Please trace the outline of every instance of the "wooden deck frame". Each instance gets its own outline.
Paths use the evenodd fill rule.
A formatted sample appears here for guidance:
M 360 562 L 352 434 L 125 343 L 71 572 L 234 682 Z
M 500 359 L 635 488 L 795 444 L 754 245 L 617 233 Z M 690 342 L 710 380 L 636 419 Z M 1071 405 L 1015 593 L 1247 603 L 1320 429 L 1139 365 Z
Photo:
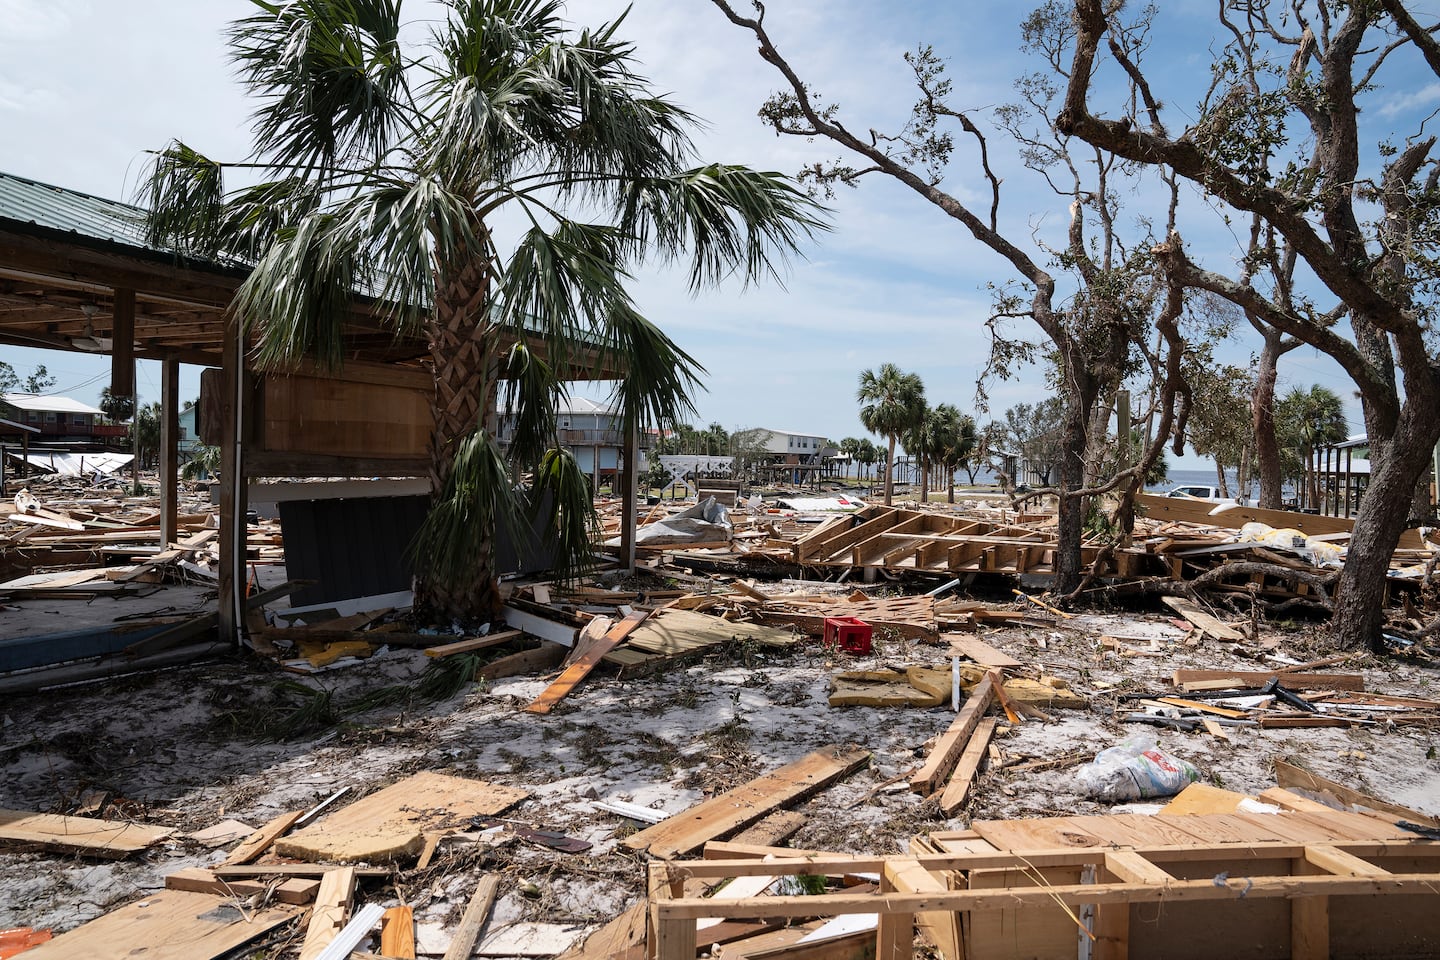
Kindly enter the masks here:
M 1148 903 L 1290 899 L 1290 929 L 1283 932 L 1293 960 L 1314 960 L 1330 956 L 1329 898 L 1337 896 L 1434 894 L 1440 882 L 1440 842 L 1413 840 L 1337 840 L 1306 843 L 1275 841 L 1223 843 L 1175 847 L 1089 847 L 1029 851 L 1022 855 L 1004 851 L 928 854 L 900 857 L 826 856 L 794 859 L 670 861 L 649 864 L 649 922 L 648 955 L 651 960 L 695 960 L 698 919 L 715 913 L 714 900 L 683 896 L 686 879 L 715 881 L 743 876 L 879 872 L 883 882 L 876 893 L 754 897 L 726 901 L 725 914 L 730 919 L 828 917 L 862 913 L 877 913 L 876 960 L 907 960 L 912 957 L 915 915 L 942 912 L 971 913 L 1057 906 L 1101 907 L 1094 921 L 1097 957 L 1128 957 L 1128 914 L 1105 905 Z M 1093 882 L 1005 886 L 951 890 L 943 875 L 947 871 L 1026 870 L 1076 868 Z M 1247 863 L 1258 871 L 1250 875 L 1223 874 L 1182 880 L 1171 871 L 1208 861 Z M 939 877 L 919 893 L 914 882 L 896 883 L 901 874 L 915 877 L 922 871 Z

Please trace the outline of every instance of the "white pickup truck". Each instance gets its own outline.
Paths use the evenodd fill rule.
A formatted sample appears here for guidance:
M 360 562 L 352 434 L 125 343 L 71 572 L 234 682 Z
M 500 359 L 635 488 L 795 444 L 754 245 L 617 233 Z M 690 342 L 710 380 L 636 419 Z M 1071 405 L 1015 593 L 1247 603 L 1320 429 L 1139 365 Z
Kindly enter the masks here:
M 1244 498 L 1226 497 L 1220 495 L 1220 488 L 1214 486 L 1200 485 L 1181 485 L 1171 489 L 1166 493 L 1166 497 L 1202 500 L 1218 504 L 1235 504 L 1244 506 L 1248 503 Z

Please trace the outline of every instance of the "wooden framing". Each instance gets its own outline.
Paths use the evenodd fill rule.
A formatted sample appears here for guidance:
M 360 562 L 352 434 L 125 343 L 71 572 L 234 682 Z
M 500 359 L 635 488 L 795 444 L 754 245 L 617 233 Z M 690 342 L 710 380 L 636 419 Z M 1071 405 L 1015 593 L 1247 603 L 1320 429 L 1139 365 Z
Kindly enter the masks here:
M 889 507 L 874 506 L 827 523 L 793 545 L 795 562 L 809 566 L 862 567 L 942 573 L 990 572 L 1016 574 L 1053 572 L 1055 542 L 1031 529 Z M 1082 561 L 1088 564 L 1094 563 L 1100 548 L 1082 545 Z
M 1321 842 L 1262 841 L 1146 847 L 1099 846 L 1012 852 L 999 850 L 895 857 L 811 857 L 655 862 L 649 866 L 651 960 L 695 960 L 697 920 L 717 912 L 713 899 L 683 895 L 685 879 L 714 881 L 745 876 L 879 872 L 881 888 L 869 894 L 835 893 L 818 896 L 763 896 L 725 901 L 727 919 L 825 917 L 862 913 L 880 914 L 874 955 L 885 960 L 911 958 L 916 917 L 952 912 L 969 919 L 997 916 L 996 911 L 1028 911 L 1034 923 L 1043 915 L 1060 918 L 1057 936 L 1018 944 L 976 943 L 972 927 L 966 960 L 990 956 L 1075 957 L 1080 931 L 1059 905 L 1068 906 L 1076 919 L 1088 916 L 1095 957 L 1122 958 L 1131 955 L 1130 907 L 1147 903 L 1145 937 L 1162 936 L 1169 917 L 1188 929 L 1208 916 L 1210 935 L 1199 942 L 1166 940 L 1165 957 L 1288 956 L 1301 960 L 1333 956 L 1432 956 L 1440 936 L 1440 919 L 1432 919 L 1440 877 L 1440 843 L 1418 840 L 1336 840 Z M 1370 925 L 1363 946 L 1354 944 L 1354 913 L 1385 909 L 1391 899 L 1414 915 L 1414 924 Z M 971 878 L 958 890 L 947 877 Z M 1278 901 L 1283 905 L 1264 909 L 1262 901 Z M 1251 941 L 1253 934 L 1265 937 L 1263 946 Z M 1151 955 L 1137 943 L 1137 956 Z

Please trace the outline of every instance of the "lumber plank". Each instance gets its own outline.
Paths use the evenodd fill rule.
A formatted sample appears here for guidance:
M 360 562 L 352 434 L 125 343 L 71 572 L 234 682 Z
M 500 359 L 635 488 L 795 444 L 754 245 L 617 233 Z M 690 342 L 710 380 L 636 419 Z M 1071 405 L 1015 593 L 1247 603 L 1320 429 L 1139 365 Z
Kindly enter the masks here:
M 354 867 L 338 867 L 327 871 L 322 876 L 300 955 L 298 960 L 315 960 L 335 938 L 345 924 L 346 915 L 353 901 L 356 876 Z
M 277 816 L 262 826 L 233 849 L 224 861 L 224 865 L 240 865 L 252 862 L 272 846 L 276 839 L 283 835 L 304 815 L 304 811 L 292 811 Z
M 997 718 L 987 717 L 980 720 L 970 738 L 940 799 L 940 807 L 947 815 L 952 814 L 963 806 L 970 787 L 984 758 L 998 722 Z
M 212 895 L 178 890 L 161 890 L 103 915 L 25 953 L 28 960 L 122 960 L 141 955 L 147 960 L 207 960 L 222 957 L 294 918 L 292 907 L 273 907 L 257 911 L 242 910 Z
M 0 809 L 0 845 L 38 846 L 47 849 L 110 858 L 121 858 L 140 852 L 170 836 L 174 830 L 128 822 Z
M 1180 597 L 1166 596 L 1161 599 L 1169 607 L 1194 626 L 1217 640 L 1233 642 L 1241 642 L 1247 638 L 1243 632 L 1204 611 L 1192 601 Z
M 794 835 L 807 823 L 809 818 L 805 815 L 797 812 L 781 810 L 768 815 L 736 834 L 731 840 L 736 843 L 769 846 L 774 846 Z
M 165 885 L 167 889 L 204 893 L 225 897 L 247 897 L 263 894 L 271 888 L 270 884 L 259 880 L 238 878 L 222 878 L 209 868 L 184 868 L 166 876 Z M 315 899 L 320 884 L 317 879 L 294 877 L 274 885 L 274 897 L 281 902 L 299 905 L 308 904 Z
M 1171 520 L 1237 530 L 1249 522 L 1261 522 L 1275 528 L 1295 528 L 1308 535 L 1346 533 L 1353 532 L 1353 521 L 1343 518 L 1257 508 L 1233 506 L 1212 515 L 1217 505 L 1204 501 L 1199 501 L 1148 494 L 1139 494 L 1136 498 L 1136 506 L 1142 508 L 1145 516 L 1155 520 Z M 1397 545 L 1397 549 L 1425 550 L 1425 543 L 1416 530 L 1410 529 L 1403 532 Z
M 397 906 L 386 910 L 383 916 L 381 934 L 381 953 L 387 957 L 397 960 L 415 960 L 416 956 L 415 930 L 412 907 L 406 906 Z
M 424 847 L 426 832 L 461 828 L 475 816 L 495 816 L 529 795 L 527 791 L 480 781 L 423 771 L 365 797 L 330 814 L 314 824 L 276 842 L 275 849 L 278 855 L 310 861 L 345 862 L 382 862 L 417 856 Z
M 425 648 L 424 653 L 429 658 L 442 658 L 448 656 L 476 651 L 508 642 L 523 635 L 523 631 L 511 629 L 498 632 L 484 637 L 472 638 L 448 644 Z
M 915 923 L 937 948 L 939 957 L 949 960 L 963 960 L 964 952 L 960 932 L 958 915 L 948 911 L 926 911 L 915 914 Z M 949 888 L 940 877 L 922 867 L 915 860 L 902 860 L 895 863 L 893 869 L 889 870 L 890 880 L 896 891 L 907 893 L 945 893 Z
M 1172 681 L 1178 687 L 1198 681 L 1234 680 L 1242 687 L 1260 687 L 1279 675 L 1282 686 L 1292 690 L 1322 690 L 1364 691 L 1364 677 L 1359 674 L 1276 673 L 1272 671 L 1219 670 L 1197 669 L 1180 669 L 1173 672 Z
M 1105 851 L 1104 860 L 1106 869 L 1119 880 L 1130 883 L 1142 883 L 1165 884 L 1175 882 L 1175 877 L 1133 850 L 1118 849 Z
M 543 640 L 538 647 L 502 657 L 480 667 L 475 674 L 475 680 L 491 680 L 551 669 L 558 666 L 568 652 L 569 647 Z
M 942 635 L 941 641 L 949 644 L 952 651 L 983 666 L 1005 669 L 1011 669 L 1025 666 L 1022 662 L 1000 651 L 971 634 L 958 633 Z
M 469 960 L 495 900 L 499 881 L 498 876 L 492 874 L 482 877 L 448 946 L 442 960 Z
M 594 641 L 570 663 L 558 678 L 530 704 L 524 708 L 526 713 L 548 714 L 558 702 L 566 696 L 593 671 L 603 657 L 626 639 L 651 613 L 647 610 L 636 610 L 629 614 L 602 637 Z
M 1440 820 L 1416 810 L 1391 803 L 1345 786 L 1275 757 L 1274 764 L 1277 783 L 1282 787 L 1297 787 L 1319 793 L 1328 793 L 1343 803 L 1361 806 L 1392 815 L 1396 818 L 1440 829 Z
M 653 856 L 667 859 L 689 852 L 726 833 L 749 825 L 768 813 L 812 794 L 859 768 L 869 760 L 869 751 L 861 749 L 847 750 L 837 746 L 828 746 L 766 775 L 698 804 L 666 821 L 631 835 L 623 841 L 628 849 L 648 852 Z
M 940 736 L 920 770 L 910 779 L 911 791 L 929 796 L 951 772 L 980 720 L 989 708 L 994 699 L 994 687 L 990 676 L 986 674 L 973 689 L 962 708 L 945 732 Z

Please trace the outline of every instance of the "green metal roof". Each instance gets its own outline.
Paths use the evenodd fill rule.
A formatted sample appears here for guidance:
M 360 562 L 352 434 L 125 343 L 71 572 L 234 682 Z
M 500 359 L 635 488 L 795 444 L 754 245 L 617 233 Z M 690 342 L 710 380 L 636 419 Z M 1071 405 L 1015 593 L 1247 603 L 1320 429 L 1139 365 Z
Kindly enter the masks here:
M 46 184 L 0 171 L 0 218 L 157 252 L 167 252 L 146 243 L 144 237 L 145 211 L 136 206 Z

